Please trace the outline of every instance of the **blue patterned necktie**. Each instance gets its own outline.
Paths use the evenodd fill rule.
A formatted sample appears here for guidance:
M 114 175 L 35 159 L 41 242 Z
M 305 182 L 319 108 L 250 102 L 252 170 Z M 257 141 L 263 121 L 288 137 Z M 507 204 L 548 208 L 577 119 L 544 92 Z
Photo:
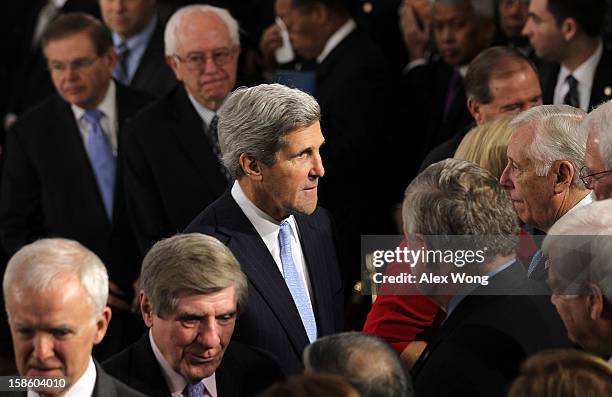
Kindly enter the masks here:
M 130 82 L 128 66 L 129 67 L 128 63 L 129 59 L 130 51 L 128 47 L 125 43 L 126 42 L 122 42 L 117 46 L 116 50 L 118 58 L 118 61 L 113 74 L 116 79 L 125 85 L 129 85 Z
M 92 109 L 85 112 L 84 117 L 91 127 L 88 135 L 87 144 L 87 150 L 97 183 L 102 198 L 106 213 L 109 219 L 112 219 L 114 188 L 115 184 L 116 162 L 112 147 L 107 136 L 100 125 L 100 121 L 104 114 L 99 109 Z
M 310 342 L 316 341 L 317 336 L 317 328 L 313 310 L 308 297 L 305 286 L 300 277 L 294 262 L 291 249 L 291 227 L 286 219 L 280 224 L 279 239 L 281 262 L 282 263 L 285 282 L 290 292 L 308 336 Z
M 527 277 L 531 277 L 532 273 L 535 271 L 539 264 L 542 260 L 543 256 L 543 253 L 541 249 L 538 249 L 534 254 L 531 261 L 527 271 Z
M 183 395 L 186 397 L 203 397 L 210 396 L 205 386 L 202 382 L 198 382 L 196 383 L 188 384 L 186 388 L 186 394 L 184 391 Z

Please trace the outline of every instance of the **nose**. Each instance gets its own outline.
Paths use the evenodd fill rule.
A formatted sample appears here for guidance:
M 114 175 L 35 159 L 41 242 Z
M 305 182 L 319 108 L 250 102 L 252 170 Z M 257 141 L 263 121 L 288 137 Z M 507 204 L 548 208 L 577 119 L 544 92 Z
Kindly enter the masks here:
M 220 345 L 221 339 L 219 333 L 220 329 L 218 325 L 213 318 L 212 321 L 208 323 L 203 323 L 200 327 L 197 339 L 199 343 L 207 348 L 212 348 L 216 347 Z
M 43 362 L 47 359 L 54 356 L 54 346 L 53 339 L 50 335 L 46 335 L 42 333 L 38 333 L 33 339 L 33 343 L 34 347 L 33 355 L 36 360 L 40 362 Z
M 114 12 L 120 12 L 125 10 L 125 0 L 110 0 L 110 4 L 111 8 Z
M 531 18 L 528 17 L 526 22 L 522 30 L 522 35 L 527 37 L 531 37 Z
M 218 67 L 216 63 L 214 62 L 212 54 L 210 54 L 206 57 L 204 65 L 204 73 L 207 74 L 213 74 L 217 71 Z
M 504 169 L 499 179 L 500 184 L 506 189 L 511 189 L 513 186 L 511 179 L 509 175 L 510 171 L 510 164 L 508 161 L 508 163 Z
M 321 155 L 317 153 L 314 157 L 314 162 L 311 171 L 311 177 L 315 177 L 319 178 L 323 177 L 325 173 L 325 169 L 323 165 L 323 161 Z

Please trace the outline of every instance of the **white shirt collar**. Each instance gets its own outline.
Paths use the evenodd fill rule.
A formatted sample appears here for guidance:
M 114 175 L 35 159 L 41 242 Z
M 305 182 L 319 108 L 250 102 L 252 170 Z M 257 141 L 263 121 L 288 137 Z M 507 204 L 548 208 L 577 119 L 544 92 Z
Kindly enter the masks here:
M 323 50 L 316 59 L 318 64 L 323 62 L 323 61 L 340 42 L 345 38 L 353 31 L 355 30 L 357 26 L 354 20 L 350 18 L 329 38 L 325 45 Z
M 557 82 L 557 92 L 563 92 L 567 93 L 568 87 L 565 91 L 560 88 L 567 84 L 565 81 L 570 74 L 578 81 L 578 89 L 580 97 L 580 106 L 583 110 L 588 111 L 589 104 L 594 77 L 597 67 L 603 53 L 603 45 L 600 40 L 597 47 L 592 55 L 572 72 L 564 66 L 561 66 Z M 562 97 L 561 99 L 559 103 L 562 103 Z
M 560 219 L 561 219 L 570 213 L 581 207 L 585 206 L 593 202 L 595 196 L 593 191 L 592 191 L 588 194 L 580 201 L 573 207 L 569 209 L 566 213 L 559 218 Z
M 183 397 L 182 393 L 188 382 L 182 375 L 173 370 L 155 343 L 151 330 L 149 330 L 149 338 L 154 355 L 162 370 L 162 374 L 171 393 L 172 397 Z M 209 394 L 213 397 L 217 397 L 217 392 L 215 374 L 214 372 L 211 376 L 202 379 L 203 382 Z
M 102 101 L 97 107 L 115 125 L 117 119 L 116 112 L 117 114 L 116 105 L 116 86 L 113 80 L 111 79 L 105 95 Z M 76 119 L 79 120 L 82 118 L 86 110 L 74 104 L 70 104 Z
M 216 112 L 209 109 L 202 105 L 188 92 L 187 94 L 188 94 L 189 99 L 194 107 L 196 111 L 202 119 L 206 124 L 206 126 L 209 126 L 212 120 L 216 113 Z M 218 112 L 221 108 L 221 107 L 217 110 Z
M 92 396 L 95 387 L 97 372 L 93 360 L 90 355 L 88 366 L 85 371 L 81 377 L 69 388 L 64 397 L 83 397 Z M 40 397 L 40 395 L 36 392 L 28 389 L 27 397 Z

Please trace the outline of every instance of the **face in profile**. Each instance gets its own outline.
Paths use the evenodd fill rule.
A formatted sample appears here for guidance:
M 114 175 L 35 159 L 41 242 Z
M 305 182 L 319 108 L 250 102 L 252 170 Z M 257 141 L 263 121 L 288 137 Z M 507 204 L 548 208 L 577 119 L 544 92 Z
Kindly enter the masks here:
M 184 17 L 176 32 L 176 53 L 168 58 L 169 63 L 175 74 L 176 78 L 184 84 L 186 90 L 202 105 L 211 110 L 216 111 L 236 84 L 237 67 L 240 48 L 232 42 L 229 32 L 224 22 L 213 12 L 194 12 Z
M 102 54 L 98 54 L 89 36 L 85 31 L 62 38 L 50 41 L 45 48 L 45 52 L 53 83 L 59 95 L 66 101 L 85 109 L 92 109 L 98 106 L 105 96 L 112 77 L 112 72 L 116 62 L 116 57 L 112 47 Z
M 164 314 L 156 314 L 152 311 L 149 299 L 144 294 L 141 304 L 141 309 L 146 325 L 150 328 L 155 343 L 172 369 L 189 381 L 198 381 L 213 374 L 220 364 L 233 332 L 237 314 L 237 308 L 235 287 L 231 286 L 209 294 L 203 294 L 190 291 L 183 291 L 178 294 L 175 307 L 172 313 Z
M 562 30 L 558 25 L 553 15 L 548 9 L 547 0 L 531 0 L 529 7 L 529 15 L 527 21 L 523 30 L 523 34 L 528 37 L 531 45 L 534 49 L 538 57 L 551 61 L 560 61 L 562 58 L 562 51 L 566 44 L 564 39 Z
M 589 187 L 595 192 L 596 200 L 603 200 L 612 198 L 612 172 L 605 172 L 610 170 L 606 165 L 601 154 L 600 141 L 596 134 L 590 133 L 587 142 L 585 161 L 586 169 L 582 172 L 588 175 L 600 173 L 600 174 L 591 176 L 589 179 Z
M 287 28 L 289 34 L 292 47 L 299 55 L 306 59 L 314 59 L 319 56 L 323 48 L 325 41 L 319 35 L 319 28 L 320 21 L 317 20 L 317 13 L 313 10 L 306 8 L 295 7 L 292 0 L 276 0 L 275 7 L 276 14 L 282 19 Z
M 292 214 L 311 214 L 316 209 L 318 197 L 318 183 L 324 172 L 320 149 L 324 142 L 319 122 L 317 122 L 308 127 L 288 133 L 281 140 L 281 147 L 276 156 L 275 162 L 271 165 L 259 164 L 260 170 L 259 192 L 256 196 L 256 205 L 265 212 L 277 220 L 281 220 Z
M 7 309 L 15 353 L 16 364 L 19 374 L 25 376 L 66 377 L 68 385 L 73 385 L 82 375 L 88 366 L 93 345 L 99 343 L 104 336 L 110 319 L 110 309 L 106 308 L 99 316 L 94 316 L 88 296 L 78 280 L 74 278 L 70 278 L 52 288 L 45 290 L 20 290 L 17 285 L 7 292 Z M 62 390 L 54 390 L 53 394 L 57 394 Z

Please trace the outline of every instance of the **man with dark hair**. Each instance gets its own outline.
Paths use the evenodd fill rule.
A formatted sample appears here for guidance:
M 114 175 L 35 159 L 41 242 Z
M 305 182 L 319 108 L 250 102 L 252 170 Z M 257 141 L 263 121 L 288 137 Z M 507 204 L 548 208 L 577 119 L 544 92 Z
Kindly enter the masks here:
M 383 340 L 367 334 L 356 332 L 344 332 L 320 338 L 312 344 L 306 347 L 304 354 L 304 363 L 306 370 L 312 372 L 337 374 L 345 379 L 359 391 L 361 397 L 409 397 L 413 395 L 412 385 L 410 376 L 394 350 Z
M 404 231 L 410 247 L 422 247 L 427 253 L 411 269 L 420 291 L 431 299 L 446 312 L 446 317 L 439 330 L 432 338 L 412 369 L 416 396 L 504 396 L 508 385 L 518 375 L 520 364 L 528 355 L 547 348 L 571 346 L 562 323 L 551 304 L 544 288 L 539 284 L 527 279 L 522 265 L 516 260 L 515 253 L 518 244 L 516 216 L 503 188 L 492 174 L 470 162 L 452 159 L 448 159 L 432 165 L 416 177 L 407 188 L 402 210 Z M 482 257 L 469 263 L 460 261 L 457 255 L 442 259 L 430 258 L 429 253 L 439 251 L 477 254 L 480 250 Z M 465 275 L 464 282 L 452 275 Z
M 231 189 L 197 216 L 185 231 L 211 234 L 227 245 L 240 262 L 249 281 L 249 303 L 236 328 L 235 339 L 269 351 L 274 354 L 289 375 L 302 371 L 301 357 L 304 347 L 319 337 L 341 331 L 343 324 L 343 291 L 339 273 L 331 221 L 327 212 L 316 205 L 319 180 L 325 174 L 320 151 L 324 139 L 320 127 L 320 108 L 314 98 L 302 91 L 275 84 L 238 89 L 230 95 L 220 112 L 219 139 L 224 162 L 235 181 Z
M 112 80 L 112 73 L 116 60 L 109 31 L 96 19 L 85 14 L 76 13 L 59 16 L 48 28 L 43 38 L 44 50 L 57 94 L 22 116 L 8 134 L 0 204 L 0 235 L 4 248 L 11 254 L 27 243 L 46 236 L 60 236 L 77 240 L 100 256 L 108 268 L 111 292 L 108 303 L 117 310 L 129 310 L 132 297 L 132 284 L 137 275 L 138 251 L 131 227 L 128 220 L 124 202 L 122 171 L 118 158 L 122 153 L 120 144 L 122 123 L 149 101 L 148 95 L 133 91 Z M 116 312 L 105 345 L 111 353 L 129 342 L 112 333 L 119 319 L 128 312 Z
M 502 116 L 512 116 L 532 107 L 542 104 L 542 95 L 538 78 L 537 72 L 529 59 L 516 49 L 505 47 L 491 47 L 481 52 L 470 64 L 464 80 L 467 97 L 467 108 L 474 119 L 477 126 Z M 438 161 L 452 157 L 464 136 L 471 129 L 471 125 L 459 131 L 450 139 L 444 142 L 432 150 L 426 157 L 421 166 L 421 170 Z
M 254 395 L 282 377 L 282 372 L 276 361 L 264 352 L 232 340 L 232 336 L 237 318 L 247 305 L 247 281 L 238 262 L 230 250 L 215 238 L 198 233 L 176 235 L 155 244 L 143 261 L 140 281 L 141 289 L 139 299 L 141 312 L 149 331 L 137 342 L 104 363 L 103 367 L 111 374 L 137 390 L 149 396 L 165 397 L 178 395 L 199 397 L 208 396 L 237 397 Z
M 567 104 L 588 111 L 612 96 L 612 52 L 603 46 L 601 35 L 605 12 L 605 0 L 582 1 L 578 0 L 532 0 L 529 6 L 529 17 L 523 31 L 529 38 L 531 44 L 538 56 L 549 62 L 543 62 L 540 66 L 540 75 L 543 91 L 543 103 L 548 104 Z
M 113 42 L 118 56 L 118 61 L 113 72 L 114 77 L 120 82 L 133 88 L 148 92 L 157 97 L 161 97 L 167 93 L 175 86 L 177 82 L 171 69 L 165 61 L 163 43 L 164 37 L 164 26 L 157 15 L 157 0 L 99 0 L 102 17 L 105 23 L 112 31 Z

